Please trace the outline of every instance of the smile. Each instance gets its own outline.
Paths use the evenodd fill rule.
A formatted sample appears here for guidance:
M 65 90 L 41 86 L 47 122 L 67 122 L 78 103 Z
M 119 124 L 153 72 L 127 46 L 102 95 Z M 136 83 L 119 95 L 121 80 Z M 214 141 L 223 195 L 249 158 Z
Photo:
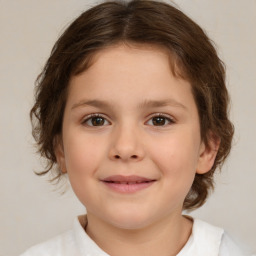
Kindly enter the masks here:
M 121 193 L 134 193 L 141 190 L 145 189 L 151 186 L 156 180 L 138 176 L 130 176 L 114 175 L 116 176 L 111 176 L 101 180 L 105 185 L 106 186 L 113 191 Z
M 137 181 L 133 182 L 125 181 L 104 181 L 109 183 L 124 184 L 134 184 L 147 183 L 152 181 L 143 181 L 145 182 Z

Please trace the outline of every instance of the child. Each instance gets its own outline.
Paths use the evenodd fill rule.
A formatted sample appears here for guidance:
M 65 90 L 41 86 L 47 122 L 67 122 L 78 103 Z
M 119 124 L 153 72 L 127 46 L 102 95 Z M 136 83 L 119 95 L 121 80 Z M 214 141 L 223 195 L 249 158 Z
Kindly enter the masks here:
M 31 117 L 33 121 L 33 134 L 38 144 L 40 152 L 48 161 L 48 166 L 42 174 L 54 171 L 56 180 L 67 173 L 74 192 L 86 208 L 87 214 L 76 218 L 73 229 L 45 243 L 36 246 L 27 251 L 23 256 L 105 255 L 118 256 L 154 255 L 203 256 L 244 255 L 225 233 L 222 229 L 182 214 L 182 210 L 191 210 L 202 206 L 206 200 L 209 192 L 213 187 L 213 176 L 216 169 L 221 166 L 229 153 L 233 134 L 233 127 L 227 116 L 228 102 L 229 97 L 225 84 L 225 73 L 223 65 L 210 41 L 201 28 L 179 10 L 167 4 L 153 1 L 133 1 L 127 2 L 113 1 L 100 4 L 85 12 L 73 22 L 56 43 L 42 73 L 37 80 L 36 102 L 31 111 Z

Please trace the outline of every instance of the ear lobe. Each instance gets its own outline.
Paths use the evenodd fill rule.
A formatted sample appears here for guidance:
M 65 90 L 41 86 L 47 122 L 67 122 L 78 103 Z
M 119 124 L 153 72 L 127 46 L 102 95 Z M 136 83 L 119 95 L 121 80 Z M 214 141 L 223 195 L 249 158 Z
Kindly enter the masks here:
M 215 159 L 220 145 L 220 138 L 215 135 L 211 132 L 209 136 L 208 137 L 208 143 L 207 147 L 203 141 L 201 144 L 200 149 L 200 153 L 198 161 L 197 169 L 196 173 L 201 174 L 207 173 L 207 172 L 211 170 L 211 169 L 214 164 Z
M 55 149 L 55 154 L 57 162 L 62 173 L 66 173 L 67 172 L 65 160 L 65 156 L 64 149 L 61 137 L 59 135 L 57 138 L 56 136 Z

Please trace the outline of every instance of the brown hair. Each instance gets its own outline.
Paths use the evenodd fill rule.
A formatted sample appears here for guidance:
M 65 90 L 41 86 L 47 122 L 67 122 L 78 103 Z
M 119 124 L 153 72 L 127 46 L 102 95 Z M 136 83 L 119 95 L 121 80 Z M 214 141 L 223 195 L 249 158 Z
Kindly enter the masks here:
M 30 113 L 33 129 L 33 135 L 39 147 L 40 154 L 47 159 L 46 170 L 38 174 L 47 174 L 52 168 L 55 172 L 55 179 L 61 178 L 61 170 L 53 168 L 56 163 L 55 149 L 57 136 L 61 134 L 64 109 L 66 103 L 69 81 L 71 77 L 87 69 L 91 59 L 95 53 L 106 47 L 120 42 L 145 44 L 154 45 L 166 48 L 175 59 L 176 64 L 181 71 L 181 75 L 191 83 L 193 93 L 200 117 L 201 138 L 207 145 L 209 141 L 208 136 L 211 131 L 220 141 L 220 146 L 213 166 L 210 171 L 204 174 L 196 174 L 193 184 L 184 202 L 184 209 L 191 209 L 200 207 L 205 201 L 209 192 L 213 187 L 213 175 L 216 168 L 220 167 L 229 153 L 234 129 L 228 118 L 228 108 L 229 98 L 225 83 L 225 71 L 223 63 L 218 57 L 214 46 L 201 28 L 183 13 L 174 7 L 162 2 L 133 0 L 129 2 L 113 1 L 100 4 L 83 13 L 68 27 L 55 44 L 48 60 L 42 72 L 37 79 L 36 96 L 36 101 Z

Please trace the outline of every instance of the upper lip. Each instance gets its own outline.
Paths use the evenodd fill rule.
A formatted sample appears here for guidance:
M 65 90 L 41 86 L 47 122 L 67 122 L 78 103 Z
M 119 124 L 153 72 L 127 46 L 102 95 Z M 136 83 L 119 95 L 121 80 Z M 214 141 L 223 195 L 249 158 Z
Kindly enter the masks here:
M 142 182 L 146 182 L 155 181 L 155 179 L 148 178 L 134 175 L 127 176 L 119 175 L 111 175 L 113 176 L 109 176 L 103 179 L 102 180 L 102 181 L 107 182 L 129 183 Z

